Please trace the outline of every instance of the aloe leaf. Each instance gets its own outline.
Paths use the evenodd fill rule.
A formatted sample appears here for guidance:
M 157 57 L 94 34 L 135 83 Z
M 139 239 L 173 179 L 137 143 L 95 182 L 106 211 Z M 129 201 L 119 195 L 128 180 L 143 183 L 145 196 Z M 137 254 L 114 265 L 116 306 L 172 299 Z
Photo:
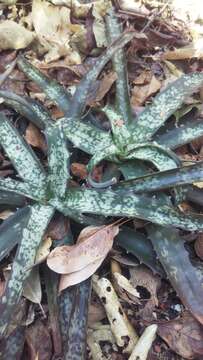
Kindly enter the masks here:
M 111 135 L 107 132 L 101 130 L 89 124 L 85 124 L 81 122 L 73 121 L 70 119 L 64 118 L 60 120 L 63 127 L 64 133 L 67 138 L 72 142 L 74 146 L 80 149 L 89 154 L 94 154 L 101 148 L 108 147 L 113 144 Z
M 37 186 L 42 187 L 46 177 L 44 170 L 40 162 L 33 151 L 19 134 L 18 132 L 5 116 L 2 114 L 0 114 L 0 143 L 3 147 L 6 153 L 21 177 L 27 182 L 31 182 Z
M 86 342 L 87 328 L 88 308 L 91 286 L 91 281 L 92 280 L 88 279 L 68 290 L 70 291 L 70 297 L 66 299 L 62 309 L 61 315 L 66 317 L 65 327 L 64 331 L 66 335 L 64 339 L 64 359 L 67 360 L 71 359 L 76 360 L 86 360 Z M 65 314 L 64 314 L 63 310 L 66 309 Z
M 12 215 L 7 219 L 3 221 L 3 222 L 0 226 L 0 261 L 6 256 L 7 256 L 12 249 L 13 249 L 16 244 L 20 243 L 22 237 L 22 233 L 25 226 L 26 227 L 30 213 L 30 209 L 28 206 L 18 210 Z
M 120 182 L 121 183 L 111 186 L 115 190 L 123 191 L 132 190 L 137 193 L 156 191 L 165 189 L 176 186 L 175 187 L 183 185 L 191 184 L 194 182 L 203 181 L 203 162 L 200 162 L 190 166 L 185 166 L 180 168 L 163 171 L 148 175 L 138 178 Z
M 45 197 L 45 189 L 41 188 L 41 189 L 28 183 L 17 181 L 13 179 L 9 178 L 0 178 L 0 191 L 5 191 L 11 194 L 12 197 L 12 193 L 14 194 L 14 198 L 19 195 L 23 195 L 34 200 L 43 200 Z
M 119 164 L 119 168 L 123 175 L 125 179 L 129 180 L 131 179 L 135 179 L 136 177 L 140 177 L 145 175 L 149 172 L 149 168 L 146 165 L 142 160 L 130 160 Z
M 135 143 L 146 141 L 150 139 L 155 133 L 164 123 L 181 105 L 184 101 L 185 98 L 194 92 L 202 85 L 203 81 L 203 73 L 194 72 L 193 74 L 184 75 L 173 83 L 169 85 L 167 89 L 162 92 L 154 98 L 152 105 L 148 106 L 138 117 L 136 123 L 132 129 L 133 133 L 132 135 L 134 139 Z
M 47 110 L 40 103 L 29 98 L 24 98 L 8 91 L 6 91 L 0 90 L 0 96 L 4 98 L 6 104 L 10 106 L 16 111 L 29 120 L 41 129 L 45 129 L 49 124 L 50 126 L 53 122 L 51 116 Z
M 188 143 L 202 136 L 203 136 L 203 120 L 198 120 L 200 121 L 196 121 L 183 125 L 179 126 L 181 127 L 170 129 L 172 130 L 167 130 L 164 134 L 158 135 L 155 137 L 155 141 L 160 145 L 167 148 L 174 149 L 178 147 Z
M 149 239 L 144 235 L 141 233 L 134 230 L 129 227 L 122 227 L 119 233 L 116 237 L 116 244 L 125 249 L 127 252 L 131 253 L 138 258 L 141 263 L 143 263 L 149 267 L 153 271 L 158 273 L 162 276 L 164 276 L 165 275 L 163 269 L 160 264 L 157 260 L 156 254 Z
M 121 115 L 114 109 L 110 105 L 106 105 L 103 109 L 103 111 L 107 116 L 110 122 L 112 130 L 114 141 L 114 142 L 121 150 L 122 152 L 123 147 L 130 138 L 130 133 L 127 128 Z
M 117 153 L 118 155 L 118 150 L 116 146 L 113 143 L 111 146 L 101 149 L 95 153 L 89 162 L 87 168 L 90 173 L 96 165 L 103 160 L 108 158 L 112 159 L 112 156 L 116 157 Z
M 180 161 L 178 157 L 171 151 L 167 150 L 164 148 L 160 146 L 153 144 L 142 144 L 132 150 L 126 157 L 128 160 L 133 159 L 138 159 L 148 161 L 155 165 L 158 169 L 162 171 L 175 168 L 179 165 L 180 165 Z
M 70 176 L 68 167 L 69 163 L 69 150 L 68 152 L 66 141 L 63 130 L 60 126 L 48 127 L 46 131 L 46 136 L 48 144 L 48 168 L 49 168 L 47 181 L 48 181 L 49 190 L 53 196 L 63 197 L 65 193 L 67 185 L 67 181 Z
M 134 31 L 129 31 L 124 33 L 117 39 L 114 42 L 110 47 L 105 50 L 103 54 L 99 57 L 95 63 L 93 68 L 89 70 L 89 72 L 85 75 L 76 89 L 76 90 L 71 103 L 71 107 L 69 113 L 69 117 L 78 121 L 85 107 L 88 95 L 93 83 L 95 82 L 99 74 L 103 68 L 112 57 L 119 49 L 123 47 L 134 37 L 135 33 Z
M 128 124 L 132 122 L 132 118 L 130 101 L 129 94 L 128 84 L 127 71 L 127 66 L 125 57 L 125 53 L 123 49 L 119 49 L 115 54 L 112 59 L 113 64 L 113 68 L 117 75 L 116 86 L 116 105 L 117 109 L 121 116 L 125 124 Z M 118 19 L 113 8 L 110 8 L 105 18 L 107 29 L 107 37 L 111 43 L 122 34 L 122 27 L 118 20 Z
M 19 207 L 24 205 L 25 201 L 25 197 L 21 195 L 16 194 L 12 192 L 12 193 L 8 191 L 0 190 L 0 202 L 1 206 L 3 204 L 17 206 Z
M 0 300 L 0 310 L 1 314 L 0 323 L 0 335 L 2 336 L 6 334 L 9 325 L 12 318 L 13 311 L 18 303 L 22 294 L 24 281 L 28 278 L 32 267 L 34 263 L 36 252 L 41 241 L 42 237 L 51 218 L 53 214 L 54 210 L 52 207 L 48 206 L 36 204 L 30 207 L 30 216 L 27 224 L 25 228 L 23 229 L 22 238 L 16 254 L 15 259 L 13 263 L 11 275 L 9 279 L 4 293 Z
M 192 265 L 189 259 L 189 255 L 184 246 L 184 243 L 177 231 L 173 229 L 169 229 L 159 226 L 154 226 L 152 225 L 147 228 L 149 236 L 160 260 L 165 270 L 172 285 L 183 303 L 191 312 L 196 319 L 203 325 L 203 305 L 202 301 L 203 297 L 203 291 L 202 284 L 196 270 Z
M 120 216 L 135 217 L 150 221 L 160 225 L 180 227 L 182 229 L 194 231 L 199 230 L 203 230 L 203 220 L 201 216 L 186 215 L 178 210 L 175 209 L 166 203 L 160 203 L 160 198 L 156 199 L 156 195 L 150 198 L 143 195 L 126 194 L 118 191 L 114 192 L 110 190 L 105 190 L 99 191 L 88 189 L 76 189 L 72 188 L 67 191 L 66 196 L 66 200 L 62 201 L 55 199 L 50 200 L 50 203 L 66 215 L 66 212 L 70 214 L 70 210 L 84 213 L 97 214 L 107 216 Z
M 50 79 L 41 72 L 30 63 L 22 56 L 19 56 L 17 62 L 18 65 L 21 70 L 27 75 L 29 79 L 35 82 L 45 93 L 51 100 L 55 101 L 58 106 L 64 113 L 65 114 L 67 114 L 70 108 L 70 96 L 66 90 L 54 80 Z

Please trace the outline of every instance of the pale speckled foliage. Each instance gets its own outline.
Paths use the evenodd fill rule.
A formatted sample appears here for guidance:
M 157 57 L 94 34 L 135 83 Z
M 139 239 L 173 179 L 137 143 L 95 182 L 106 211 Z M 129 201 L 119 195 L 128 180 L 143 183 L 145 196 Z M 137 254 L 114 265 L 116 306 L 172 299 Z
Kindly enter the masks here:
M 30 268 L 34 263 L 36 252 L 41 241 L 42 237 L 51 218 L 54 210 L 51 206 L 45 206 L 36 204 L 30 207 L 30 216 L 27 225 L 23 228 L 22 235 L 21 244 L 18 249 L 12 268 L 11 276 L 7 283 L 6 290 L 1 298 L 0 303 L 1 318 L 0 319 L 0 335 L 2 336 L 6 331 L 12 316 L 15 307 L 18 303 L 22 294 L 24 281 L 28 277 L 31 270 Z

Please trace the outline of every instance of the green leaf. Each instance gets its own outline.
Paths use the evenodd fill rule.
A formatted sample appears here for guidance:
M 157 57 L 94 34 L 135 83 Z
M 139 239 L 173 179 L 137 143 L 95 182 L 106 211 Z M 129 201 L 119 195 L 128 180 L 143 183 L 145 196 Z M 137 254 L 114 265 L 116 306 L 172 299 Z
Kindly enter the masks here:
M 199 119 L 199 121 L 190 122 L 190 123 L 171 129 L 173 130 L 168 130 L 164 133 L 155 137 L 155 141 L 160 145 L 167 148 L 174 149 L 178 147 L 188 143 L 202 136 L 203 136 L 203 121 Z
M 46 177 L 44 170 L 40 162 L 33 151 L 19 134 L 18 132 L 6 117 L 1 113 L 0 116 L 0 143 L 3 147 L 6 153 L 22 179 L 39 187 L 40 189 L 44 185 Z
M 112 57 L 119 49 L 123 47 L 134 37 L 135 33 L 134 31 L 129 31 L 124 33 L 108 48 L 104 52 L 97 60 L 94 65 L 94 67 L 90 69 L 88 73 L 84 76 L 80 83 L 77 87 L 74 95 L 72 100 L 71 107 L 69 113 L 69 117 L 75 120 L 79 120 L 84 109 L 86 104 L 87 98 L 93 83 L 95 82 L 99 74 L 103 68 Z
M 125 124 L 130 124 L 132 121 L 132 117 L 130 101 L 129 94 L 128 82 L 127 73 L 127 66 L 125 57 L 125 53 L 123 49 L 119 49 L 114 55 L 112 59 L 113 64 L 113 68 L 117 75 L 116 86 L 116 107 L 121 117 Z M 107 30 L 107 36 L 110 43 L 116 40 L 122 33 L 122 27 L 118 20 L 118 18 L 113 8 L 110 8 L 105 18 Z
M 70 176 L 69 171 L 69 150 L 68 152 L 66 141 L 63 130 L 60 123 L 60 126 L 48 127 L 46 131 L 46 135 L 48 146 L 48 176 L 47 180 L 48 182 L 49 190 L 53 196 L 63 197 L 65 193 L 67 185 L 67 181 Z
M 158 262 L 157 259 L 156 254 L 149 239 L 144 235 L 141 233 L 134 230 L 129 227 L 124 227 L 121 228 L 121 229 L 115 240 L 118 245 L 123 248 L 128 252 L 131 253 L 137 257 L 141 263 L 143 263 L 153 270 L 151 271 L 157 272 L 162 276 L 164 276 L 164 272 L 161 266 Z
M 9 254 L 9 253 L 15 246 L 17 244 L 21 241 L 23 229 L 26 227 L 30 213 L 30 208 L 27 206 L 23 208 L 16 211 L 13 215 L 9 216 L 9 218 L 3 221 L 3 222 L 0 226 L 0 261 L 6 256 Z
M 105 159 L 112 159 L 112 157 L 116 157 L 117 154 L 119 154 L 118 149 L 113 143 L 111 146 L 101 149 L 95 153 L 89 162 L 87 168 L 90 173 L 96 165 L 100 162 Z
M 19 195 L 24 195 L 24 196 L 34 200 L 40 200 L 38 201 L 44 200 L 46 195 L 45 188 L 36 188 L 38 187 L 31 184 L 23 182 L 17 181 L 11 178 L 0 178 L 0 190 L 5 191 L 10 194 L 11 197 L 13 192 L 15 198 Z
M 146 175 L 149 171 L 150 170 L 145 163 L 141 160 L 128 160 L 130 161 L 126 161 L 120 164 L 119 163 L 119 168 L 123 175 L 125 179 L 132 179 Z
M 199 162 L 194 165 L 186 166 L 180 168 L 163 171 L 148 175 L 138 178 L 120 182 L 120 183 L 112 186 L 113 190 L 126 191 L 132 191 L 137 193 L 148 192 L 156 191 L 178 186 L 190 184 L 203 180 L 203 162 Z
M 105 190 L 99 191 L 88 189 L 78 189 L 72 188 L 67 191 L 66 196 L 66 200 L 60 202 L 56 199 L 52 199 L 50 203 L 65 215 L 67 212 L 71 216 L 71 211 L 75 211 L 83 213 L 97 214 L 107 216 L 120 216 L 135 217 L 150 221 L 161 225 L 179 227 L 186 230 L 196 231 L 197 230 L 203 230 L 203 218 L 200 216 L 186 215 L 178 210 L 175 209 L 166 203 L 165 199 L 161 204 L 160 199 L 156 199 L 156 194 L 152 197 L 130 194 L 122 193 L 118 191 L 114 192 L 110 190 Z
M 9 205 L 17 206 L 19 207 L 24 205 L 25 201 L 25 197 L 21 195 L 15 194 L 15 193 L 3 190 L 0 190 L 0 202 L 1 206 L 3 204 L 10 206 Z
M 126 157 L 128 160 L 133 159 L 138 159 L 151 162 L 154 165 L 160 170 L 162 171 L 175 168 L 179 165 L 180 165 L 180 161 L 178 157 L 173 152 L 162 147 L 152 143 L 153 144 L 141 144 L 136 147 L 136 148 L 132 149 Z
M 77 121 L 73 121 L 70 119 L 64 118 L 60 120 L 63 127 L 64 133 L 68 140 L 72 142 L 74 146 L 80 149 L 89 154 L 93 154 L 103 148 L 108 147 L 113 144 L 111 135 L 107 132 L 101 130 L 89 124 L 85 124 L 81 122 Z
M 50 79 L 41 72 L 30 63 L 23 57 L 19 55 L 17 63 L 20 69 L 27 75 L 29 79 L 35 82 L 45 93 L 51 100 L 55 101 L 58 106 L 64 113 L 65 114 L 67 114 L 70 108 L 70 96 L 66 90 L 60 85 L 55 81 Z
M 63 292 L 61 296 L 63 296 L 63 303 L 61 300 L 60 307 L 61 323 L 63 327 L 62 331 L 64 336 L 63 335 L 63 339 L 65 359 L 84 360 L 86 359 L 86 339 L 87 329 L 88 307 L 91 288 L 91 280 L 87 279 L 78 285 L 65 290 Z M 69 296 L 65 297 L 63 294 L 64 292 Z
M 43 106 L 38 102 L 32 99 L 28 98 L 24 98 L 8 91 L 4 91 L 0 90 L 0 96 L 4 98 L 5 103 L 10 106 L 16 111 L 29 120 L 41 129 L 45 129 L 45 128 L 53 123 L 51 116 L 44 106 Z
M 151 225 L 148 228 L 148 233 L 158 256 L 167 274 L 172 285 L 176 291 L 182 302 L 185 306 L 202 325 L 203 323 L 203 291 L 202 284 L 195 268 L 191 264 L 188 253 L 185 248 L 183 241 L 176 230 Z
M 27 224 L 25 228 L 23 229 L 22 238 L 16 254 L 15 259 L 13 263 L 11 275 L 6 287 L 6 289 L 0 301 L 0 310 L 1 314 L 0 323 L 0 335 L 4 336 L 6 333 L 11 320 L 13 312 L 16 306 L 19 302 L 23 289 L 23 284 L 29 275 L 32 267 L 34 263 L 36 252 L 41 241 L 42 237 L 51 218 L 55 209 L 49 206 L 39 205 L 37 204 L 30 207 L 30 216 Z
M 110 122 L 112 130 L 114 142 L 120 149 L 122 152 L 123 150 L 123 148 L 130 138 L 130 133 L 127 128 L 122 117 L 112 106 L 108 105 L 106 105 L 102 110 L 107 116 Z
M 196 72 L 186 75 L 184 75 L 173 83 L 169 85 L 167 89 L 162 92 L 154 98 L 152 105 L 148 106 L 137 118 L 136 123 L 132 128 L 134 141 L 137 143 L 149 140 L 153 135 L 165 122 L 181 105 L 184 101 L 186 97 L 190 95 L 198 89 L 202 85 L 203 81 L 203 73 Z

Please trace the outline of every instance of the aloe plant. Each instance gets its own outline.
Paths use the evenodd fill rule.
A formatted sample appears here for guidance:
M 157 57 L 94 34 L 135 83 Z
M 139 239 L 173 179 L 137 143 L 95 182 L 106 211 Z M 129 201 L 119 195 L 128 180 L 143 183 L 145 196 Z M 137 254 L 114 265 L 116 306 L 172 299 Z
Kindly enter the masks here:
M 48 111 L 40 103 L 0 90 L 0 96 L 4 98 L 6 103 L 40 128 L 44 132 L 47 142 L 47 163 L 45 168 L 30 147 L 20 135 L 10 120 L 0 113 L 0 143 L 16 170 L 15 178 L 0 178 L 1 203 L 12 205 L 18 207 L 27 202 L 26 208 L 17 210 L 15 214 L 0 226 L 0 259 L 6 256 L 13 247 L 18 244 L 10 278 L 0 302 L 1 317 L 0 322 L 0 336 L 9 335 L 9 328 L 12 321 L 12 313 L 22 294 L 24 284 L 35 261 L 35 256 L 47 226 L 56 210 L 76 221 L 82 223 L 91 223 L 96 220 L 93 215 L 135 217 L 149 221 L 162 227 L 176 227 L 191 231 L 203 231 L 203 220 L 201 216 L 183 213 L 172 204 L 169 195 L 160 194 L 159 190 L 184 186 L 203 179 L 202 163 L 194 166 L 182 167 L 181 161 L 172 149 L 203 135 L 203 125 L 199 122 L 195 125 L 186 125 L 178 129 L 174 129 L 163 135 L 157 135 L 157 131 L 174 112 L 181 106 L 185 97 L 191 94 L 203 84 L 203 73 L 195 73 L 183 76 L 156 97 L 151 105 L 146 108 L 136 119 L 132 118 L 124 60 L 123 46 L 135 36 L 134 31 L 126 32 L 122 35 L 113 10 L 110 10 L 106 18 L 108 39 L 115 41 L 98 59 L 95 65 L 80 82 L 72 99 L 63 87 L 48 78 L 21 56 L 18 60 L 18 67 L 44 91 L 49 98 L 54 101 L 64 113 L 64 117 L 54 123 Z M 115 71 L 118 77 L 116 88 L 116 107 L 107 105 L 100 110 L 108 116 L 112 132 L 106 132 L 83 120 L 82 117 L 91 87 L 104 66 L 112 57 Z M 72 188 L 70 180 L 70 154 L 67 144 L 67 139 L 77 148 L 89 154 L 93 155 L 88 165 L 90 183 L 96 188 Z M 91 179 L 92 170 L 101 160 L 113 161 L 127 180 L 114 185 L 111 180 L 98 184 Z M 153 260 L 148 240 L 146 240 L 145 251 L 140 253 L 140 258 L 150 266 Z M 131 237 L 145 244 L 145 237 L 129 229 Z M 132 244 L 125 244 L 125 235 L 118 243 L 132 251 Z M 164 257 L 160 255 L 160 260 L 166 272 L 170 271 L 170 267 L 166 266 Z M 167 247 L 169 257 L 173 256 L 174 248 Z M 203 310 L 200 305 L 198 312 L 198 319 L 202 318 Z M 156 251 L 159 256 L 161 247 L 156 246 Z M 134 248 L 139 257 L 139 247 Z M 149 175 L 156 166 L 157 171 Z M 193 311 L 193 303 L 189 309 Z M 12 231 L 9 224 L 13 224 Z M 148 260 L 145 254 L 149 254 Z

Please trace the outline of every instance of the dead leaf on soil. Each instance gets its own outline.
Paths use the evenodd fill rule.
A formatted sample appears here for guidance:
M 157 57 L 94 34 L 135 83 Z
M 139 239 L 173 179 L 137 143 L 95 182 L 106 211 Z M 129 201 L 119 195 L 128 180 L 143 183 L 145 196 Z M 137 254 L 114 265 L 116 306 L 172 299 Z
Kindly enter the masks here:
M 106 317 L 106 314 L 103 306 L 99 303 L 93 303 L 95 304 L 90 304 L 88 312 L 88 326 L 90 327 L 96 323 L 102 320 Z
M 16 49 L 16 50 L 25 48 L 29 45 L 31 44 L 35 37 L 34 33 L 26 29 L 21 25 L 11 20 L 4 20 L 0 25 L 0 48 L 1 50 L 12 49 Z
M 80 179 L 86 179 L 88 175 L 88 173 L 85 165 L 80 163 L 72 163 L 71 166 L 71 170 L 72 174 Z
M 61 274 L 66 274 L 61 279 L 59 289 L 61 290 L 66 287 L 80 282 L 86 279 L 92 275 L 103 261 L 112 247 L 114 238 L 117 234 L 119 230 L 119 226 L 114 225 L 110 226 L 95 227 L 89 226 L 82 230 L 78 238 L 76 245 L 58 247 L 51 251 L 47 259 L 47 265 L 54 271 Z
M 0 213 L 0 219 L 3 220 L 7 219 L 8 217 L 14 214 L 14 212 L 10 210 L 5 210 L 1 212 Z
M 148 72 L 144 72 L 144 74 L 139 76 L 138 79 L 135 79 L 135 84 L 137 81 L 139 85 L 135 85 L 132 90 L 131 101 L 131 105 L 134 107 L 142 105 L 150 96 L 155 94 L 161 87 L 161 82 L 153 75 Z M 141 81 L 142 83 L 144 85 L 141 85 Z
M 203 234 L 200 234 L 196 240 L 194 245 L 195 251 L 198 257 L 202 259 L 203 261 Z
M 38 359 L 43 360 L 50 360 L 52 357 L 52 342 L 50 334 L 48 328 L 47 324 L 43 324 L 40 320 L 37 320 L 30 326 L 26 328 L 26 343 L 28 352 L 28 356 L 29 360 L 34 360 Z
M 26 129 L 25 138 L 28 143 L 34 147 L 36 147 L 42 150 L 42 151 L 46 151 L 47 147 L 44 137 L 40 131 L 36 126 L 31 123 L 30 122 L 28 126 Z
M 185 312 L 181 318 L 176 320 L 168 321 L 165 323 L 158 325 L 158 333 L 160 337 L 164 339 L 170 348 L 184 358 L 191 359 L 198 358 L 198 356 L 203 355 L 203 331 L 200 325 L 192 316 L 189 312 Z
M 203 39 L 201 38 L 191 43 L 187 46 L 171 51 L 167 51 L 163 54 L 162 58 L 166 60 L 182 60 L 196 58 L 200 59 L 203 58 Z
M 116 286 L 119 290 L 119 294 L 122 298 L 121 293 L 121 292 L 125 294 L 124 298 L 127 302 L 132 303 L 138 304 L 139 302 L 138 298 L 140 298 L 140 295 L 138 291 L 134 288 L 126 277 L 121 274 L 117 272 L 114 272 L 113 275 L 114 279 L 116 283 Z
M 115 236 L 118 232 L 118 226 L 95 227 L 89 226 L 82 230 L 78 238 L 76 245 L 68 246 L 64 246 L 58 247 L 51 251 L 47 259 L 47 264 L 52 270 L 57 272 L 63 274 L 71 273 L 80 270 L 99 259 L 103 258 L 107 255 L 111 248 L 113 244 L 113 240 Z
M 70 64 L 76 64 L 81 63 L 81 58 L 78 52 L 73 49 L 70 44 L 71 38 L 74 34 L 75 36 L 80 38 L 81 45 L 85 40 L 85 35 L 86 31 L 83 25 L 71 24 L 70 17 L 70 10 L 66 7 L 58 7 L 51 4 L 50 2 L 42 0 L 34 0 L 32 6 L 32 17 L 34 28 L 36 32 L 38 39 L 41 44 L 45 49 L 47 53 L 45 57 L 45 62 L 50 63 L 48 62 L 55 61 L 62 57 L 66 57 L 66 61 Z
M 99 101 L 101 101 L 111 88 L 114 82 L 116 81 L 117 77 L 116 73 L 112 71 L 112 72 L 109 73 L 104 75 L 104 76 L 100 82 L 99 85 L 98 90 L 97 90 L 93 100 L 89 102 L 90 107 L 91 106 L 95 106 Z

